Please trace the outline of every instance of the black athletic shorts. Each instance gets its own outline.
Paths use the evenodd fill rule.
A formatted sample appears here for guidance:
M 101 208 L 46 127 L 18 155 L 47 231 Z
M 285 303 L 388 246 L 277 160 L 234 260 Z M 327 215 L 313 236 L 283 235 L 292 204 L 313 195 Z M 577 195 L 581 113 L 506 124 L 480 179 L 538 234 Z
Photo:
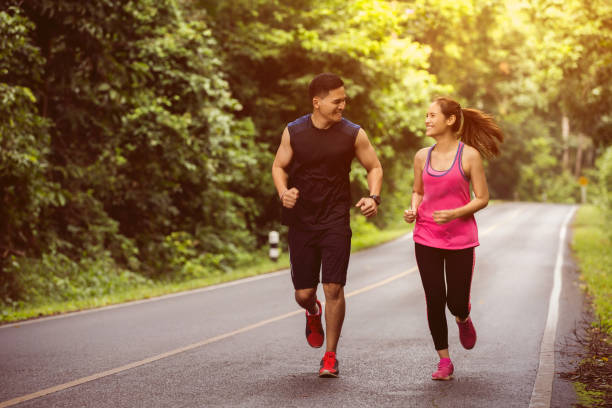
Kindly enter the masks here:
M 289 227 L 288 239 L 292 279 L 295 289 L 316 288 L 319 282 L 319 273 L 322 272 L 322 283 L 338 283 L 345 286 L 350 253 L 352 232 L 349 225 L 341 225 L 322 230 L 303 230 L 293 227 Z

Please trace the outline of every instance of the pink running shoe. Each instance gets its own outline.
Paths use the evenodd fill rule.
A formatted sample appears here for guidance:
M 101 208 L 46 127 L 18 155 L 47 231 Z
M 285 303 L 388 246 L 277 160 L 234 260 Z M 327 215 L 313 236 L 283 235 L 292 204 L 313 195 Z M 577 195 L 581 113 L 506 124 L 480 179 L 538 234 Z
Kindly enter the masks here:
M 460 341 L 463 347 L 468 350 L 473 348 L 476 342 L 477 338 L 476 332 L 470 317 L 464 322 L 457 322 L 459 329 L 459 333 Z
M 450 359 L 451 358 L 441 358 L 438 367 L 437 371 L 432 374 L 432 380 L 438 380 L 447 381 L 452 379 L 454 370 L 454 367 Z
M 319 348 L 323 345 L 324 339 L 324 332 L 321 321 L 322 312 L 322 308 L 321 304 L 319 300 L 317 300 L 318 312 L 316 315 L 310 315 L 306 310 L 306 324 L 305 333 L 307 341 L 310 346 L 314 348 Z

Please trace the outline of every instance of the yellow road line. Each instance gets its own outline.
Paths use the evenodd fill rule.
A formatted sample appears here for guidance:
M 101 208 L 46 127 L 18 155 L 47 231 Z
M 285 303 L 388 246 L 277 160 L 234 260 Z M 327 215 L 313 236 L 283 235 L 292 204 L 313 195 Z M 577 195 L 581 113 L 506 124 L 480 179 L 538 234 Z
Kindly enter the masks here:
M 363 293 L 374 289 L 396 280 L 406 276 L 416 271 L 418 267 L 414 266 L 414 267 L 406 271 L 392 276 L 388 278 L 370 285 L 365 287 L 351 292 L 347 294 L 345 294 L 345 298 L 349 298 L 349 297 Z
M 515 210 L 502 220 L 491 226 L 487 228 L 483 231 L 479 233 L 479 236 L 485 236 L 499 226 L 505 224 L 515 217 L 519 214 L 521 210 L 517 209 L 518 210 Z
M 172 298 L 190 295 L 198 293 L 221 289 L 232 286 L 248 283 L 252 281 L 270 278 L 287 273 L 287 269 L 279 271 L 245 278 L 234 281 L 226 282 L 205 287 L 187 290 L 180 292 L 156 296 L 150 298 L 130 301 L 118 304 L 114 304 L 85 310 L 67 312 L 62 314 L 14 322 L 0 325 L 0 330 L 15 327 L 21 327 L 27 325 L 45 322 L 51 320 L 55 320 L 103 311 L 120 308 L 138 305 L 157 301 Z M 412 236 L 412 231 L 396 239 L 399 241 L 409 240 Z M 478 235 L 483 236 L 499 225 L 499 222 Z M 510 218 L 518 214 L 518 209 L 509 217 Z
M 249 325 L 236 330 L 213 337 L 173 350 L 138 361 L 115 368 L 51 387 L 32 393 L 1 402 L 0 403 L 0 408 L 4 408 L 70 388 L 128 370 L 169 357 L 228 338 L 243 333 L 259 328 L 268 324 L 288 318 L 304 312 L 303 308 Z M 345 295 L 346 298 L 369 291 L 401 278 L 410 274 L 417 270 L 416 266 L 408 270 L 375 283 L 351 292 Z
M 294 311 L 255 323 L 241 328 L 231 332 L 226 333 L 192 344 L 138 361 L 115 368 L 41 390 L 34 393 L 28 394 L 5 401 L 0 402 L 0 408 L 4 408 L 70 388 L 150 363 L 219 341 L 239 334 L 247 332 L 271 323 L 288 318 L 303 312 L 303 308 Z M 413 273 L 418 269 L 415 266 L 408 270 L 367 286 L 345 294 L 345 298 L 347 298 L 370 291 Z M 479 236 L 483 236 L 489 233 L 497 227 L 506 223 L 519 214 L 519 210 L 515 210 L 508 217 L 484 230 Z

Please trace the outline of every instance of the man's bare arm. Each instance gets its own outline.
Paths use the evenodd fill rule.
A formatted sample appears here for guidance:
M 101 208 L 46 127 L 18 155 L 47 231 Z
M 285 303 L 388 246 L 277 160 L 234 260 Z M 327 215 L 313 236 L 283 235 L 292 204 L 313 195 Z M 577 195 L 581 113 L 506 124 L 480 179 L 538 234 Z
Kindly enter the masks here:
M 272 176 L 279 198 L 284 206 L 288 208 L 292 208 L 294 207 L 299 195 L 299 191 L 295 188 L 287 189 L 288 175 L 285 169 L 290 163 L 293 156 L 293 151 L 291 147 L 288 128 L 285 128 L 281 138 L 281 142 L 276 154 L 272 167 Z
M 355 145 L 355 155 L 359 161 L 367 171 L 367 179 L 370 195 L 379 195 L 382 187 L 383 174 L 383 170 L 375 151 L 370 142 L 364 130 L 360 129 L 356 138 Z M 377 214 L 377 205 L 375 201 L 369 197 L 365 197 L 360 199 L 356 206 L 361 208 L 362 212 L 367 218 Z

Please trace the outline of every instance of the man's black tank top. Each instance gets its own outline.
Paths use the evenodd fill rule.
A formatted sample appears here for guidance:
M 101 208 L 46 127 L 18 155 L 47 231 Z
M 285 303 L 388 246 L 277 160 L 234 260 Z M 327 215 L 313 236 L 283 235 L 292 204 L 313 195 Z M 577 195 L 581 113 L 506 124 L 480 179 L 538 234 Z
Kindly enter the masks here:
M 349 225 L 351 201 L 349 172 L 355 154 L 354 147 L 360 126 L 344 119 L 327 129 L 317 129 L 312 122 L 311 115 L 307 114 L 292 122 L 288 126 L 293 156 L 287 171 L 289 176 L 288 188 L 296 187 L 299 191 L 299 197 L 293 210 L 283 207 L 282 219 L 283 224 L 305 230 L 318 230 L 340 225 Z

